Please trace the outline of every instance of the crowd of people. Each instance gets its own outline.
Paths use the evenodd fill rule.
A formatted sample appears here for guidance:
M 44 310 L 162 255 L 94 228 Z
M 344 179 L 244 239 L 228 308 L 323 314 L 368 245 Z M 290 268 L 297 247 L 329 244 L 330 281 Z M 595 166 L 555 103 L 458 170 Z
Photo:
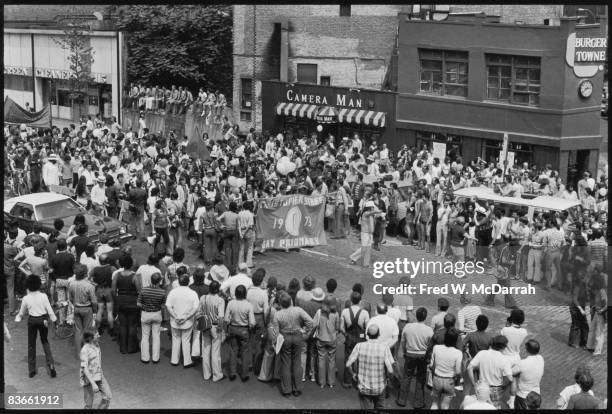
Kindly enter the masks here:
M 175 115 L 183 115 L 191 108 L 194 113 L 202 117 L 206 117 L 207 124 L 210 124 L 211 119 L 216 123 L 221 123 L 221 117 L 227 102 L 225 95 L 216 90 L 213 94 L 212 90 L 200 87 L 196 97 L 187 87 L 171 85 L 171 88 L 157 86 L 145 86 L 132 83 L 126 92 L 125 107 L 145 112 L 152 112 L 160 114 Z
M 363 287 L 357 284 L 345 302 L 335 295 L 336 281 L 330 278 L 323 291 L 310 276 L 285 285 L 261 268 L 254 270 L 255 220 L 258 199 L 293 194 L 326 195 L 326 226 L 333 238 L 348 238 L 354 229 L 360 233 L 361 247 L 348 260 L 370 267 L 373 250 L 381 250 L 386 237 L 400 236 L 406 246 L 442 257 L 483 262 L 502 285 L 509 286 L 513 278 L 559 290 L 571 297 L 571 329 L 568 344 L 602 354 L 607 322 L 607 175 L 595 180 L 587 171 L 575 187 L 566 185 L 555 170 L 521 164 L 504 169 L 477 160 L 464 164 L 460 157 L 436 159 L 428 149 L 403 147 L 395 154 L 375 141 L 366 145 L 359 137 L 319 140 L 317 136 L 294 136 L 292 132 L 256 134 L 252 129 L 243 139 L 234 133 L 217 142 L 201 137 L 210 155 L 207 160 L 187 152 L 188 138 L 122 130 L 116 121 L 107 126 L 90 119 L 78 128 L 52 129 L 5 128 L 6 175 L 23 174 L 34 193 L 58 185 L 74 189 L 74 199 L 93 214 L 115 217 L 129 223 L 132 234 L 153 248 L 145 264 L 132 255 L 130 248 L 101 235 L 99 245 L 90 243 L 84 216 L 78 214 L 70 226 L 58 219 L 49 235 L 37 225 L 29 236 L 14 223 L 5 223 L 5 273 L 9 287 L 9 311 L 19 319 L 29 313 L 28 331 L 30 376 L 36 375 L 35 360 L 36 331 L 40 334 L 51 372 L 56 372 L 47 338 L 45 316 L 55 320 L 53 305 L 70 303 L 58 312 L 58 322 L 75 324 L 75 351 L 83 363 L 83 387 L 104 390 L 102 403 L 108 405 L 110 390 L 95 362 L 97 336 L 107 328 L 117 339 L 121 353 L 139 353 L 142 363 L 160 362 L 160 334 L 166 329 L 172 337 L 172 365 L 193 366 L 193 358 L 201 358 L 204 380 L 222 381 L 220 345 L 227 341 L 231 349 L 228 379 L 247 381 L 252 372 L 261 382 L 280 378 L 281 394 L 300 396 L 303 381 L 314 380 L 322 387 L 336 385 L 336 347 L 343 336 L 346 366 L 341 384 L 349 388 L 355 379 L 363 407 L 380 406 L 388 392 L 397 391 L 397 405 L 406 405 L 412 376 L 418 384 L 412 406 L 424 406 L 424 384 L 432 385 L 432 407 L 448 408 L 457 386 L 464 388 L 464 407 L 536 407 L 540 399 L 539 383 L 543 369 L 538 342 L 521 327 L 525 316 L 508 294 L 504 305 L 512 309 L 507 326 L 497 336 L 486 332 L 488 321 L 480 309 L 462 296 L 463 307 L 454 316 L 442 300 L 428 327 L 426 308 L 413 309 L 409 295 L 385 296 L 374 307 L 363 300 Z M 533 218 L 483 200 L 453 198 L 453 191 L 474 185 L 487 186 L 510 198 L 529 193 L 579 200 L 582 205 L 564 212 L 537 212 Z M 567 405 L 591 408 L 600 403 L 587 397 L 593 377 L 583 368 L 577 375 L 576 397 L 564 396 Z M 186 241 L 197 243 L 201 261 L 197 266 L 184 264 Z M 159 90 L 143 97 L 139 88 L 134 103 L 154 111 Z M 14 293 L 17 274 L 29 274 L 18 294 L 25 294 L 20 309 Z M 198 98 L 207 117 L 206 103 L 212 94 L 202 93 Z M 524 346 L 529 356 L 521 361 L 518 350 Z M 86 394 L 86 405 L 91 406 L 91 392 Z M 359 361 L 359 370 L 352 371 L 353 362 Z M 404 360 L 403 370 L 393 362 Z M 95 320 L 96 332 L 88 330 Z

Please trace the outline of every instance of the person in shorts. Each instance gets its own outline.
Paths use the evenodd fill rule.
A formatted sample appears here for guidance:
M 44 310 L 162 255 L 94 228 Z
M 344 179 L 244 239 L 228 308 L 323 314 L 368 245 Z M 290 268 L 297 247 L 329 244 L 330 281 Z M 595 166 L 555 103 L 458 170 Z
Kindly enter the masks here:
M 99 258 L 100 265 L 93 268 L 92 275 L 92 279 L 96 286 L 95 291 L 98 303 L 98 307 L 95 319 L 99 334 L 102 335 L 103 331 L 101 324 L 106 310 L 106 318 L 108 325 L 109 331 L 113 336 L 114 332 L 113 303 L 111 284 L 112 286 L 112 276 L 116 269 L 112 264 L 107 253 L 102 253 Z
M 430 368 L 433 374 L 432 383 L 432 410 L 439 409 L 445 410 L 449 409 L 451 400 L 455 397 L 455 386 L 458 378 L 461 374 L 461 364 L 463 356 L 461 351 L 455 347 L 459 336 L 455 330 L 448 330 L 444 336 L 444 345 L 435 345 L 432 354 Z

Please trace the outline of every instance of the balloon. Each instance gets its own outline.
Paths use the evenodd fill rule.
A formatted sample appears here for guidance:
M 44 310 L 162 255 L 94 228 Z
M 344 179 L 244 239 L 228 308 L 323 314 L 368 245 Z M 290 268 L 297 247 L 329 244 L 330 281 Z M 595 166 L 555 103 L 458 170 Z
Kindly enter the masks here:
M 286 175 L 296 170 L 296 164 L 292 162 L 286 157 L 282 157 L 277 164 L 277 168 L 276 168 L 279 173 L 283 175 Z
M 316 128 L 318 132 L 322 132 L 323 128 L 322 125 L 318 124 Z

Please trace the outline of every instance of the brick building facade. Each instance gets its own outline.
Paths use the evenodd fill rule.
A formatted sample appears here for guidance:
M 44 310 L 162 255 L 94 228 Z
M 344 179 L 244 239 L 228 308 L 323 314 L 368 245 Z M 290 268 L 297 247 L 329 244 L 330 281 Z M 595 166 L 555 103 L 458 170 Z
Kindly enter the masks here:
M 397 16 L 403 7 L 398 5 L 350 5 L 350 16 L 341 16 L 341 7 L 336 5 L 237 5 L 233 7 L 234 76 L 233 91 L 234 116 L 243 132 L 252 127 L 262 131 L 261 80 L 278 79 L 294 82 L 298 82 L 298 65 L 301 70 L 306 65 L 316 65 L 316 81 L 311 83 L 380 90 L 390 65 L 397 32 Z M 286 58 L 281 59 L 283 38 L 288 46 Z M 286 39 L 282 34 L 286 28 Z
M 562 15 L 576 12 L 563 5 L 459 5 L 447 6 L 371 5 L 233 5 L 233 57 L 234 69 L 233 92 L 233 112 L 242 134 L 252 127 L 258 131 L 262 131 L 262 80 L 272 80 L 365 89 L 396 90 L 397 70 L 397 37 L 399 13 L 408 13 L 436 11 L 441 13 L 428 15 L 433 19 L 444 18 L 444 13 L 469 13 L 482 12 L 499 17 L 501 23 L 545 24 L 558 25 Z M 282 44 L 286 44 L 288 48 L 283 52 Z
M 396 141 L 410 145 L 438 146 L 451 158 L 460 156 L 467 161 L 480 157 L 489 163 L 500 157 L 504 135 L 509 137 L 509 150 L 515 163 L 543 166 L 549 164 L 569 183 L 577 181 L 579 172 L 586 170 L 595 171 L 601 142 L 600 110 L 607 45 L 606 17 L 601 16 L 598 24 L 578 24 L 578 18 L 561 17 L 559 26 L 506 24 L 482 15 L 454 17 L 441 22 L 400 20 L 398 63 L 399 68 L 396 123 Z

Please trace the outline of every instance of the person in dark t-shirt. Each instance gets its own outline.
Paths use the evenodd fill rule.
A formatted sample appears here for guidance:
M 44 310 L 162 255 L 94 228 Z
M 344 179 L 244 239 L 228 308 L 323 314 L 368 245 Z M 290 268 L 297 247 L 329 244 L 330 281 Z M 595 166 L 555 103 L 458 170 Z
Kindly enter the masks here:
M 88 230 L 88 226 L 85 224 L 79 224 L 76 229 L 77 236 L 74 237 L 70 242 L 70 246 L 75 248 L 76 258 L 80 259 L 81 255 L 85 250 L 90 241 L 87 236 Z
M 73 274 L 73 270 L 75 263 L 75 259 L 73 255 L 67 251 L 67 245 L 66 240 L 62 238 L 57 240 L 57 252 L 49 261 L 51 285 L 50 283 L 51 292 L 50 297 L 52 301 L 56 296 L 59 303 L 65 302 L 67 299 L 67 294 L 68 280 Z M 59 321 L 62 325 L 66 320 L 67 314 L 65 306 L 59 313 Z
M 106 253 L 102 253 L 99 258 L 100 266 L 93 267 L 92 276 L 92 281 L 96 284 L 95 291 L 98 303 L 98 310 L 96 316 L 96 325 L 100 334 L 104 333 L 101 324 L 104 314 L 105 308 L 104 304 L 106 304 L 107 320 L 111 335 L 114 334 L 113 301 L 111 292 L 112 276 L 116 269 L 115 267 L 110 264 L 108 254 Z

